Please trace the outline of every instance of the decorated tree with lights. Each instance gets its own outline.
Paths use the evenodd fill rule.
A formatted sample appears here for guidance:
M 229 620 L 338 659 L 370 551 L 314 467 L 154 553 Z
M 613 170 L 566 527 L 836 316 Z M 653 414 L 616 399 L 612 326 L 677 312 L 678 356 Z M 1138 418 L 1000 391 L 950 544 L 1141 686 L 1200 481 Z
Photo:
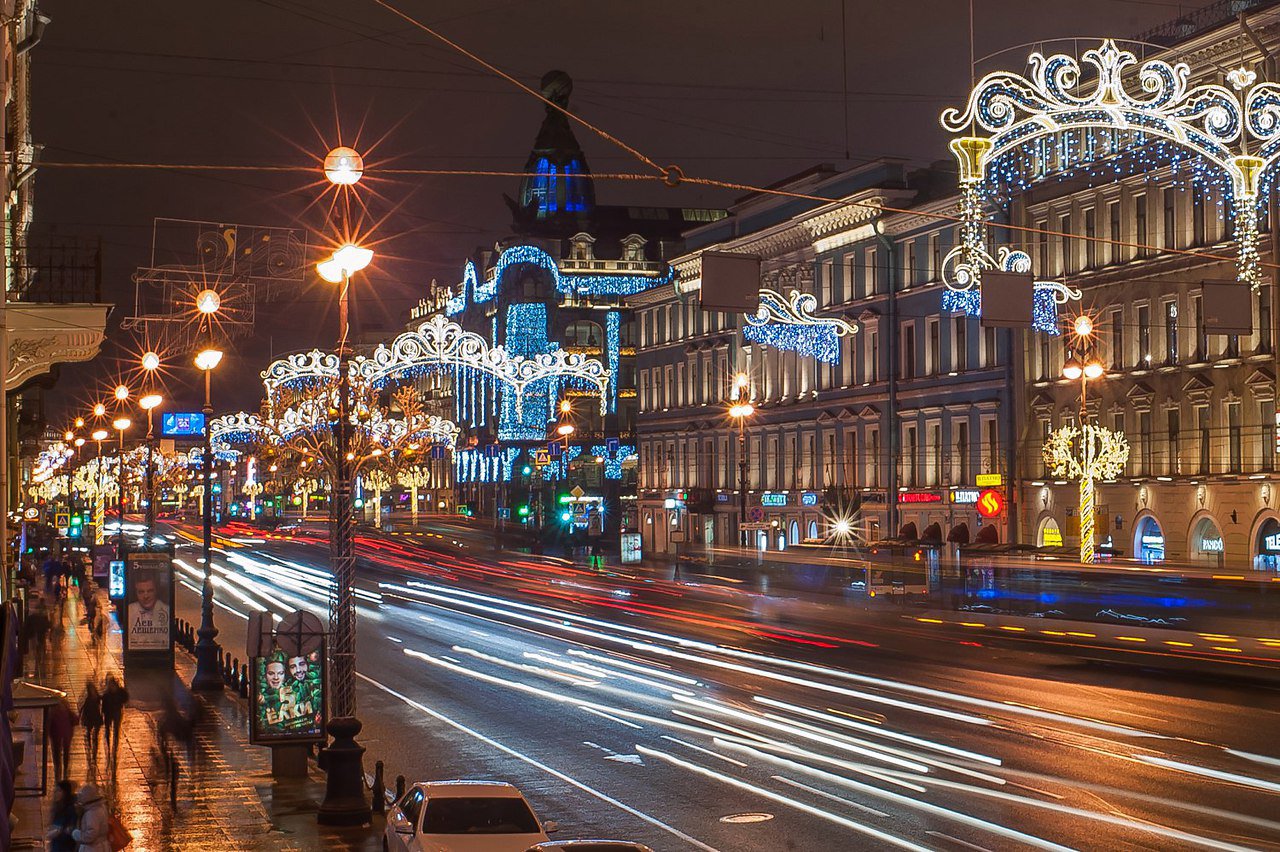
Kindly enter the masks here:
M 95 531 L 95 544 L 101 544 L 104 540 L 103 530 L 107 500 L 116 493 L 117 460 L 107 456 L 98 456 L 81 465 L 73 474 L 73 486 L 75 491 L 90 501 L 92 512 L 92 521 Z
M 429 466 L 415 465 L 402 469 L 397 476 L 397 481 L 403 487 L 409 489 L 411 509 L 412 523 L 417 525 L 419 513 L 418 502 L 419 490 L 431 486 L 433 479 Z
M 366 508 L 366 518 L 371 508 L 374 523 L 379 525 L 381 517 L 381 503 L 383 493 L 390 488 L 392 481 L 388 472 L 383 467 L 375 467 L 365 471 L 362 477 L 363 488 L 372 495 L 372 499 L 366 498 L 365 504 Z
M 1115 478 L 1122 472 L 1129 456 L 1129 445 L 1122 434 L 1100 426 L 1089 424 L 1081 426 L 1068 424 L 1051 433 L 1043 449 L 1043 455 L 1052 475 L 1063 478 L 1078 479 L 1080 487 L 1080 561 L 1091 564 L 1095 559 L 1094 528 L 1095 481 Z
M 294 481 L 293 486 L 294 494 L 300 496 L 302 509 L 301 516 L 304 522 L 307 518 L 311 496 L 324 488 L 324 483 L 318 478 L 303 475 Z

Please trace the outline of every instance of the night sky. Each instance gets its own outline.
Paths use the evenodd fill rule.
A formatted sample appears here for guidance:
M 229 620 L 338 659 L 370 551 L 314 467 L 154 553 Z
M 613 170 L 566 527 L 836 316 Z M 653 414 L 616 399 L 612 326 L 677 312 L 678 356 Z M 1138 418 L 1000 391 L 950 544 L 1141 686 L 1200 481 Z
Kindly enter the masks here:
M 368 0 L 228 0 L 216 3 L 107 3 L 100 0 L 42 0 L 41 11 L 53 20 L 33 55 L 33 126 L 45 162 L 92 162 L 308 165 L 340 141 L 366 151 L 372 180 L 378 167 L 520 170 L 543 116 L 544 105 Z M 662 163 L 679 163 L 686 173 L 764 185 L 820 162 L 847 165 L 882 156 L 903 157 L 920 166 L 948 157 L 936 117 L 944 106 L 961 103 L 969 87 L 968 8 L 964 0 L 901 0 L 892 4 L 847 0 L 848 135 L 843 116 L 841 10 L 839 0 L 654 0 L 644 3 L 555 0 L 395 0 L 401 9 L 534 87 L 544 71 L 561 67 L 576 80 L 570 108 Z M 147 262 L 155 216 L 304 228 L 314 245 L 330 233 L 315 174 L 248 172 L 181 173 L 170 170 L 71 170 L 49 166 L 37 174 L 34 236 L 103 241 L 107 300 L 118 304 L 112 324 L 132 312 L 134 268 Z M 371 181 L 379 260 L 360 287 L 365 324 L 398 328 L 432 278 L 457 281 L 465 254 L 507 234 L 509 215 L 501 194 L 516 194 L 518 178 L 414 177 Z M 1082 37 L 1078 51 L 1101 35 L 1130 36 L 1205 4 L 1147 0 L 1078 0 L 1060 5 L 1032 0 L 975 0 L 977 57 L 1009 49 L 978 68 L 1020 67 L 1035 39 Z M 311 279 L 259 314 L 254 338 L 231 345 L 215 384 L 216 405 L 254 406 L 261 393 L 255 377 L 273 352 L 333 344 L 333 289 Z M 722 207 L 740 193 L 604 181 L 596 188 L 599 202 Z M 120 372 L 123 347 L 140 345 L 116 329 L 104 355 L 86 369 L 65 370 L 54 397 L 81 404 Z M 574 128 L 595 172 L 644 170 L 634 158 L 580 127 Z M 175 352 L 171 397 L 195 401 L 180 388 L 190 357 Z

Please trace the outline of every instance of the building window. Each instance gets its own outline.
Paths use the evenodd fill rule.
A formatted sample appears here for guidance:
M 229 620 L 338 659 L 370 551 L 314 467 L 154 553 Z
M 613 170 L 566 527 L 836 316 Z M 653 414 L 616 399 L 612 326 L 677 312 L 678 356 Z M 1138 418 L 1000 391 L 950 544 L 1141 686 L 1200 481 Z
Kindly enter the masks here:
M 1180 409 L 1170 407 L 1167 411 L 1167 455 L 1165 469 L 1166 475 L 1175 475 L 1179 472 L 1180 462 Z
M 996 428 L 996 422 L 994 417 L 984 417 L 981 423 L 982 457 L 982 466 L 983 472 L 1000 472 L 998 432 Z
M 1174 249 L 1177 243 L 1176 234 L 1176 197 L 1174 188 L 1166 188 L 1163 192 L 1163 244 L 1166 249 Z
M 1265 471 L 1274 470 L 1274 461 L 1276 453 L 1276 408 L 1273 400 L 1265 400 L 1259 403 L 1259 417 L 1261 437 L 1261 445 L 1259 449 L 1259 469 Z
M 958 420 L 953 422 L 953 428 L 955 440 L 956 476 L 956 482 L 960 484 L 966 484 L 971 481 L 970 470 L 970 456 L 968 426 L 968 420 Z
M 1191 188 L 1192 208 L 1192 246 L 1200 246 L 1205 243 L 1207 232 L 1207 203 L 1203 187 L 1198 183 L 1193 183 Z
M 900 372 L 903 379 L 914 379 L 916 375 L 916 368 L 915 327 L 913 322 L 903 323 L 901 340 L 902 352 L 902 368 Z
M 903 425 L 903 445 L 901 477 L 903 486 L 910 488 L 917 485 L 917 466 L 919 462 L 918 454 L 917 429 L 916 425 Z
M 874 382 L 879 382 L 878 330 L 873 330 L 868 334 L 867 341 L 867 348 L 864 366 L 864 374 L 869 377 L 865 381 Z
M 1048 227 L 1047 220 L 1042 220 L 1034 223 L 1037 230 L 1038 256 L 1038 268 L 1040 275 L 1050 275 L 1049 258 Z
M 881 488 L 881 459 L 879 431 L 877 427 L 868 427 L 866 431 L 866 473 L 865 480 L 870 488 Z
M 1208 336 L 1206 331 L 1202 296 L 1192 296 L 1195 340 L 1195 349 L 1192 360 L 1196 362 L 1205 362 L 1209 357 L 1209 345 Z
M 952 348 L 953 353 L 952 362 L 952 370 L 959 373 L 967 370 L 967 317 L 962 315 L 953 318 L 953 325 Z
M 1085 237 L 1085 268 L 1093 268 L 1097 266 L 1097 235 L 1096 208 L 1088 208 L 1083 212 Z
M 855 298 L 856 291 L 855 287 L 856 255 L 852 252 L 845 255 L 842 262 L 842 280 L 839 288 L 838 301 L 843 302 Z
M 1229 471 L 1235 473 L 1241 472 L 1243 468 L 1243 453 L 1241 411 L 1241 403 L 1237 401 L 1229 401 L 1226 406 L 1228 433 L 1228 461 Z
M 1051 354 L 1049 337 L 1041 333 L 1038 337 L 1038 355 L 1039 381 L 1047 381 L 1051 374 L 1050 370 Z
M 1122 262 L 1124 258 L 1121 240 L 1120 201 L 1114 201 L 1107 204 L 1109 221 L 1110 259 L 1113 264 Z
M 929 236 L 930 262 L 929 279 L 932 281 L 937 281 L 941 279 L 942 262 L 941 239 L 940 234 L 933 234 Z
M 983 327 L 982 332 L 983 349 L 982 354 L 982 367 L 987 368 L 999 365 L 1000 361 L 997 340 L 996 327 Z
M 1148 248 L 1149 242 L 1147 208 L 1147 199 L 1145 195 L 1137 195 L 1134 199 L 1135 232 L 1135 242 L 1140 246 L 1137 250 L 1140 257 L 1147 257 L 1150 253 Z
M 874 296 L 878 291 L 878 254 L 876 248 L 869 248 L 866 253 L 865 284 L 865 296 Z
M 821 305 L 825 307 L 833 304 L 833 276 L 834 272 L 832 260 L 828 259 L 823 261 L 819 268 Z
M 1123 317 L 1123 309 L 1114 309 L 1109 314 L 1110 342 L 1110 355 L 1112 368 L 1117 370 L 1124 369 L 1129 365 L 1125 361 L 1125 341 Z
M 1061 271 L 1065 274 L 1072 274 L 1075 270 L 1075 266 L 1072 248 L 1072 217 L 1069 213 L 1059 218 Z
M 1151 335 L 1150 312 L 1149 306 L 1144 304 L 1137 307 L 1138 367 L 1149 367 L 1151 363 Z
M 1178 363 L 1179 357 L 1178 324 L 1178 311 L 1176 301 L 1167 301 L 1163 306 L 1166 348 L 1165 363 L 1169 365 Z
M 1194 410 L 1196 422 L 1198 445 L 1198 473 L 1208 475 L 1211 471 L 1211 445 L 1210 418 L 1208 406 L 1196 406 Z
M 1270 353 L 1272 346 L 1271 289 L 1269 285 L 1263 284 L 1258 293 L 1258 353 Z
M 926 358 L 926 374 L 932 375 L 941 372 L 940 355 L 940 323 L 938 318 L 930 318 L 926 321 L 928 336 Z
M 1141 463 L 1139 474 L 1145 476 L 1151 475 L 1153 468 L 1152 464 L 1154 435 L 1152 429 L 1152 413 L 1148 410 L 1138 412 L 1138 434 L 1141 445 Z
M 938 487 L 941 483 L 943 464 L 944 448 L 942 436 L 942 427 L 940 423 L 930 423 L 928 427 L 928 448 L 929 458 L 927 475 L 929 487 Z
M 861 483 L 860 468 L 858 456 L 858 438 L 856 430 L 850 429 L 844 433 L 845 443 L 844 462 L 842 466 L 843 476 L 842 484 L 848 487 L 858 487 Z

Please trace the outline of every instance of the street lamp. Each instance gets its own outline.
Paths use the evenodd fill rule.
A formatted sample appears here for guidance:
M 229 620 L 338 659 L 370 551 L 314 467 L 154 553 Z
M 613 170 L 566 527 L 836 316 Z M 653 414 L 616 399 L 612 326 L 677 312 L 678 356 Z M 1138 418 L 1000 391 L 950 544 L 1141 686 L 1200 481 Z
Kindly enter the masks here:
M 745 373 L 738 373 L 735 379 L 733 399 L 728 411 L 729 416 L 737 421 L 739 434 L 738 451 L 740 520 L 740 539 L 743 547 L 749 546 L 747 532 L 744 528 L 747 521 L 747 495 L 748 475 L 745 434 L 745 422 L 755 411 L 753 404 L 746 397 L 748 379 Z
M 220 309 L 221 301 L 220 295 L 215 291 L 211 289 L 204 289 L 198 293 L 195 299 L 195 304 L 198 312 L 206 316 L 210 316 L 215 313 Z
M 1080 342 L 1081 357 L 1069 357 L 1062 369 L 1062 374 L 1067 380 L 1080 382 L 1080 403 L 1079 414 L 1081 465 L 1082 474 L 1079 485 L 1080 547 L 1080 560 L 1084 563 L 1092 563 L 1095 558 L 1094 534 L 1095 524 L 1094 511 L 1095 491 L 1091 460 L 1094 454 L 1094 441 L 1088 428 L 1087 393 L 1088 382 L 1103 377 L 1105 369 L 1101 362 L 1089 354 L 1094 328 L 1092 319 L 1087 315 L 1081 315 L 1074 320 L 1073 329 Z
M 334 488 L 330 503 L 332 535 L 331 559 L 334 584 L 330 605 L 333 713 L 327 727 L 332 742 L 325 748 L 326 792 L 316 817 L 320 823 L 334 825 L 364 824 L 370 818 L 371 808 L 365 796 L 362 759 L 365 749 L 354 740 L 363 727 L 355 714 L 354 671 L 356 612 L 353 586 L 355 562 L 351 490 L 351 453 L 349 447 L 350 410 L 348 328 L 351 275 L 367 267 L 374 257 L 373 251 L 348 242 L 333 252 L 330 258 L 317 263 L 317 271 L 324 280 L 339 285 L 338 388 L 339 405 L 337 414 Z M 329 178 L 336 185 L 349 186 L 360 178 L 350 162 L 346 170 L 338 167 Z
M 118 475 L 118 505 L 117 560 L 125 560 L 124 525 L 124 462 L 123 458 L 124 446 L 124 433 L 132 424 L 130 419 L 126 417 L 118 417 L 113 422 L 113 427 L 119 432 Z M 119 387 L 116 394 L 119 399 L 119 389 Z
M 102 403 L 96 403 L 93 409 L 93 414 L 95 418 L 101 418 L 105 416 L 106 412 L 106 406 Z
M 220 350 L 210 347 L 197 354 L 194 360 L 195 366 L 203 372 L 205 388 L 203 448 L 202 460 L 203 492 L 202 532 L 203 578 L 201 604 L 201 622 L 197 632 L 198 639 L 196 646 L 197 667 L 192 683 L 192 689 L 201 691 L 222 690 L 222 681 L 219 669 L 219 652 L 214 640 L 218 633 L 213 616 L 213 590 L 211 576 L 212 500 L 212 471 L 213 463 L 210 425 L 213 411 L 211 403 L 211 374 L 221 361 L 223 354 Z
M 119 402 L 124 402 L 129 398 L 130 392 L 126 385 L 121 384 L 116 387 L 114 391 L 114 397 Z
M 325 158 L 323 166 L 325 175 L 329 182 L 338 186 L 348 186 L 353 185 L 359 181 L 363 174 L 364 165 L 362 157 L 352 148 L 343 146 L 332 149 Z
M 145 488 L 147 496 L 146 515 L 147 542 L 149 546 L 154 535 L 155 515 L 154 471 L 153 410 L 164 402 L 160 394 L 152 393 L 142 397 L 139 402 L 140 407 L 146 411 L 147 417 L 147 429 L 146 442 L 147 450 L 145 480 Z

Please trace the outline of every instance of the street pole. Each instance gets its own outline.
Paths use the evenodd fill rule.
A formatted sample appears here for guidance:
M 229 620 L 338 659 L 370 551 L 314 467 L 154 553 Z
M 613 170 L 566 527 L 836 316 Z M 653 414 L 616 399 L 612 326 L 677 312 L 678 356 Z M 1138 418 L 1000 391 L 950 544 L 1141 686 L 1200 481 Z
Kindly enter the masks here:
M 211 569 L 212 507 L 212 481 L 213 459 L 210 427 L 213 413 L 211 402 L 211 369 L 205 369 L 205 390 L 202 470 L 203 486 L 202 517 L 202 533 L 203 579 L 201 597 L 201 622 L 197 632 L 198 638 L 195 649 L 197 661 L 197 668 L 191 684 L 193 690 L 202 691 L 221 690 L 223 686 L 219 666 L 219 650 L 214 641 L 219 632 L 214 623 Z
M 355 741 L 363 726 L 355 715 L 354 672 L 356 613 L 353 593 L 355 561 L 351 501 L 351 471 L 348 434 L 350 411 L 347 340 L 350 280 L 350 271 L 344 268 L 339 301 L 338 388 L 338 420 L 335 431 L 336 453 L 334 493 L 331 502 L 333 539 L 332 543 L 333 585 L 330 598 L 332 716 L 326 729 L 333 741 L 321 752 L 326 773 L 326 792 L 317 814 L 317 822 L 328 825 L 362 825 L 371 819 L 371 807 L 365 796 L 362 757 L 366 750 Z
M 747 497 L 748 465 L 746 457 L 745 424 L 744 419 L 739 417 L 739 440 L 738 445 L 739 489 L 740 495 L 739 502 L 740 514 L 739 512 L 741 544 L 744 548 L 748 546 L 749 535 L 745 527 L 747 520 Z
M 117 496 L 118 521 L 117 542 L 117 559 L 123 561 L 125 557 L 124 524 L 124 462 L 123 458 L 124 446 L 124 429 L 119 429 L 118 470 L 119 468 Z
M 155 518 L 156 516 L 155 507 L 153 451 L 154 450 L 153 431 L 153 418 L 151 409 L 147 409 L 148 423 L 145 486 L 147 496 L 146 507 L 147 550 L 149 549 L 154 537 Z

